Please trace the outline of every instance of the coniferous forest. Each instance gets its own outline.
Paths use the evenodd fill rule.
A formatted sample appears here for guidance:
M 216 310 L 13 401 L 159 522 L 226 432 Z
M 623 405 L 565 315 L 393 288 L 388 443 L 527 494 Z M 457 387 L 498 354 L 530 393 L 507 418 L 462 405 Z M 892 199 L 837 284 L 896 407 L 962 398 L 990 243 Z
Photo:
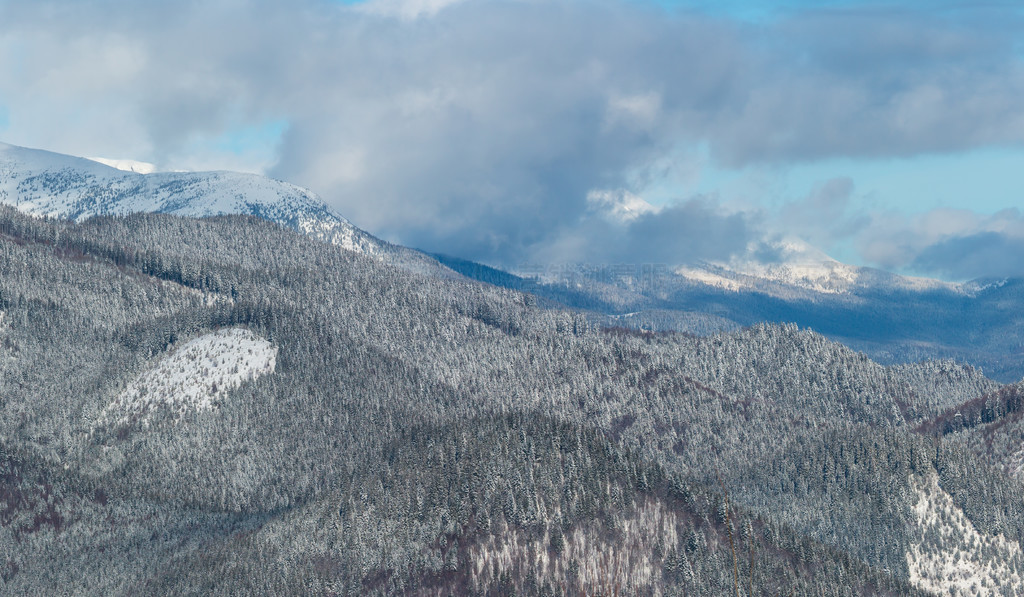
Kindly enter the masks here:
M 525 293 L 472 280 L 442 267 L 409 267 L 323 243 L 255 217 L 227 216 L 200 219 L 144 214 L 70 221 L 31 217 L 0 205 L 0 594 L 165 595 L 928 595 L 1020 595 L 1024 589 L 1024 507 L 1021 386 L 997 384 L 969 365 L 940 361 L 886 366 L 808 329 L 765 323 L 703 336 L 608 327 L 592 316 Z

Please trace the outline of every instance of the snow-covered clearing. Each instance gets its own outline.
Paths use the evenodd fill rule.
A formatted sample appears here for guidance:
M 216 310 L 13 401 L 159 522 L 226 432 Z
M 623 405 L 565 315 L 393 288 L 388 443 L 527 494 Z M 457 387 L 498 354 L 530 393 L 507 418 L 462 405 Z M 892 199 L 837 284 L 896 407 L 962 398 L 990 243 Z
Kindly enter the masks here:
M 927 479 L 916 483 L 917 503 L 913 508 L 918 525 L 919 538 L 907 554 L 907 559 L 911 582 L 922 589 L 940 595 L 970 596 L 1017 595 L 1024 593 L 1024 584 L 1021 577 L 1022 551 L 1019 545 L 1000 536 L 982 535 L 953 501 L 952 497 L 939 486 L 937 476 L 933 474 Z
M 164 357 L 151 368 L 132 381 L 105 411 L 103 419 L 125 423 L 138 419 L 145 424 L 157 410 L 169 411 L 177 416 L 191 410 L 206 410 L 214 408 L 230 390 L 237 387 L 243 382 L 275 371 L 278 348 L 245 328 L 231 328 L 213 332 L 189 341 Z

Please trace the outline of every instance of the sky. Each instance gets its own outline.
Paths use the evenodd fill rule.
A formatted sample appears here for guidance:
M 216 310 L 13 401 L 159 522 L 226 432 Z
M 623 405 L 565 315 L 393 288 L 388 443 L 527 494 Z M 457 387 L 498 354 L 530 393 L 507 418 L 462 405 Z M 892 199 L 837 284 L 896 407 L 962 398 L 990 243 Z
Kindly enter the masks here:
M 529 263 L 679 264 L 783 259 L 777 244 L 799 240 L 840 260 L 901 273 L 959 280 L 1024 274 L 1024 11 L 1014 2 L 651 0 L 178 0 L 174 2 L 126 0 L 0 0 L 0 142 L 76 155 L 147 161 L 165 169 L 228 169 L 254 172 L 306 186 L 359 227 L 394 242 L 510 268 Z

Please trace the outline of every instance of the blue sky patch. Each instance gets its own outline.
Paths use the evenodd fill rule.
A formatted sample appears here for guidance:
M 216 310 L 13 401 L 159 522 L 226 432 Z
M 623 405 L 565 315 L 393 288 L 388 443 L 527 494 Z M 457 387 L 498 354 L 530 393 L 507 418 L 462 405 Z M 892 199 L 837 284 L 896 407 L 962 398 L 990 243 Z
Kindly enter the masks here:
M 239 156 L 252 153 L 254 148 L 269 148 L 270 152 L 274 150 L 288 127 L 288 121 L 283 119 L 275 119 L 260 124 L 243 127 L 225 133 L 212 143 L 217 150 Z

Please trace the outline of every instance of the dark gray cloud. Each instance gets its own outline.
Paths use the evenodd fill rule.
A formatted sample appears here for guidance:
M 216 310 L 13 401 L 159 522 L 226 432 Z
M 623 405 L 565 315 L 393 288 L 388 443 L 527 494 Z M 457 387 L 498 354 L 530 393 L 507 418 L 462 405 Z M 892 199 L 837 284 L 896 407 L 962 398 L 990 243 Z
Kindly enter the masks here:
M 643 258 L 655 263 L 684 263 L 699 260 L 726 260 L 732 255 L 745 251 L 756 230 L 747 214 L 722 214 L 713 203 L 695 199 L 668 207 L 656 213 L 644 214 L 628 225 L 626 248 L 626 253 L 634 262 Z
M 909 155 L 1024 142 L 1024 70 L 1016 42 L 1022 29 L 1016 10 L 969 9 L 957 14 L 873 8 L 794 12 L 759 26 L 693 13 L 666 14 L 640 2 L 466 0 L 446 5 L 436 0 L 377 0 L 366 9 L 325 1 L 220 0 L 140 3 L 123 0 L 0 2 L 0 103 L 10 115 L 6 141 L 80 154 L 138 158 L 169 166 L 195 166 L 204 161 L 265 169 L 270 175 L 310 187 L 357 224 L 398 242 L 502 264 L 541 254 L 593 252 L 589 260 L 611 258 L 589 234 L 616 234 L 622 255 L 667 262 L 717 258 L 744 245 L 754 231 L 752 216 L 729 215 L 705 203 L 684 202 L 617 228 L 587 215 L 587 194 L 594 190 L 636 188 L 639 172 L 651 172 L 680 146 L 705 145 L 722 165 L 777 164 L 834 157 Z M 217 140 L 236 130 L 278 121 L 289 125 L 278 145 L 252 155 Z M 827 188 L 820 202 L 809 198 L 802 226 L 811 230 L 843 201 L 842 189 Z
M 994 277 L 998 278 L 1024 276 L 1024 238 L 1011 237 L 997 232 L 981 232 L 972 235 L 955 237 L 941 241 L 922 250 L 911 264 L 912 269 L 929 272 L 947 279 L 962 280 Z
M 1024 216 L 1018 208 L 1010 208 L 991 215 L 981 216 L 965 210 L 939 209 L 913 216 L 907 216 L 891 212 L 871 213 L 871 223 L 858 239 L 861 251 L 870 261 L 884 268 L 957 281 L 988 277 L 1024 276 Z
M 712 147 L 723 161 L 738 165 L 761 161 L 817 159 L 830 156 L 883 157 L 958 150 L 993 144 L 1020 144 L 1024 136 L 1024 111 L 1015 99 L 1024 89 L 1024 72 L 1018 41 L 1022 24 L 1019 10 L 994 7 L 969 9 L 964 3 L 961 10 L 870 8 L 803 12 L 758 32 L 750 46 L 763 48 L 753 73 L 740 87 L 750 92 L 746 102 L 711 134 Z
M 711 198 L 697 197 L 658 209 L 649 209 L 624 217 L 610 205 L 594 206 L 577 222 L 536 247 L 531 256 L 532 261 L 545 263 L 582 262 L 594 264 L 675 264 L 718 260 L 725 261 L 738 253 L 743 253 L 751 242 L 760 238 L 763 233 L 762 220 L 749 212 L 727 212 Z

